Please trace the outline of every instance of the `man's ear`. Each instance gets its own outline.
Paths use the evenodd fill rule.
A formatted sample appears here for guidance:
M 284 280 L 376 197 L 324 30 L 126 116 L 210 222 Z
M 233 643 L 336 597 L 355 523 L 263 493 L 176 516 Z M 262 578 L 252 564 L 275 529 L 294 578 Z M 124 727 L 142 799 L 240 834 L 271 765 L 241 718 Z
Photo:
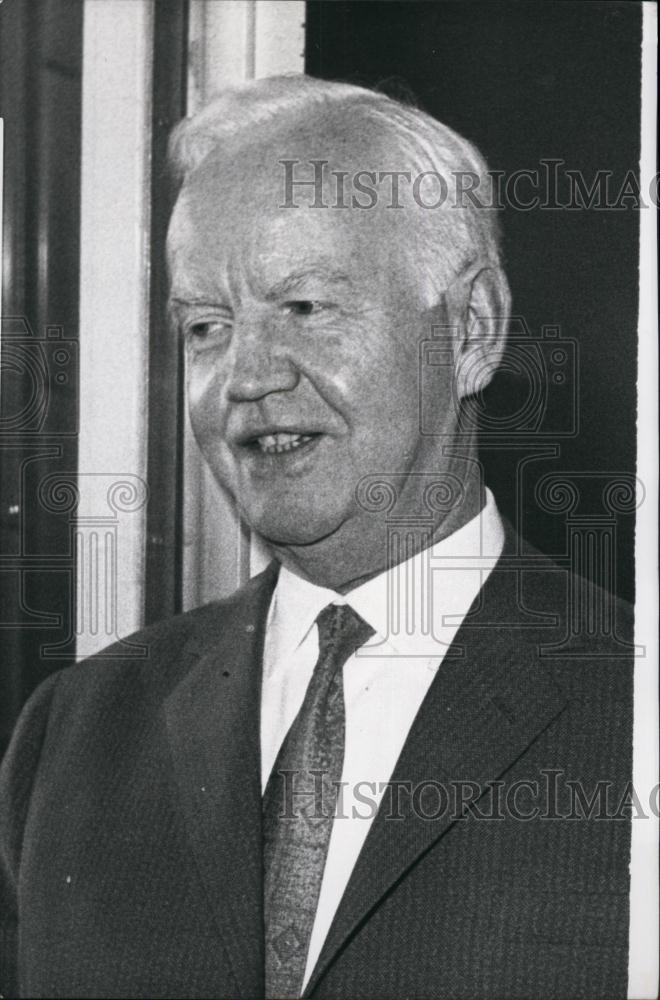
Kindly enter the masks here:
M 479 393 L 488 385 L 500 364 L 504 350 L 509 319 L 511 298 L 507 280 L 501 268 L 493 266 L 482 268 L 471 278 L 465 299 L 464 326 L 458 343 L 455 372 L 457 395 L 461 398 Z

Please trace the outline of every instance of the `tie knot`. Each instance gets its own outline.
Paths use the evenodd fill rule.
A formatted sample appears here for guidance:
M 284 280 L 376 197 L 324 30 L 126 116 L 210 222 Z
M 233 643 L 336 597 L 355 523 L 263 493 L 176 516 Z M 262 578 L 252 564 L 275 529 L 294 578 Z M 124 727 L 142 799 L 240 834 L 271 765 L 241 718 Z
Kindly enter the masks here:
M 329 655 L 344 662 L 361 646 L 365 643 L 375 634 L 375 630 L 363 620 L 359 614 L 348 604 L 330 604 L 319 613 L 316 620 L 319 638 L 319 655 L 323 657 Z

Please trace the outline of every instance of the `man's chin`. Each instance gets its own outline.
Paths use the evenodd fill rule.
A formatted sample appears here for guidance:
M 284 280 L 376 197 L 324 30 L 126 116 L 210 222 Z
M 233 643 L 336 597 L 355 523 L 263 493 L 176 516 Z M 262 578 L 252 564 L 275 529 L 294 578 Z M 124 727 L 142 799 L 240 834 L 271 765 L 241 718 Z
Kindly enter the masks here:
M 251 517 L 246 512 L 245 519 L 251 527 L 271 548 L 290 548 L 300 546 L 311 546 L 318 544 L 331 537 L 340 529 L 343 519 L 336 516 L 324 518 L 315 517 L 311 519 L 301 516 L 274 516 L 267 514 L 257 517 Z

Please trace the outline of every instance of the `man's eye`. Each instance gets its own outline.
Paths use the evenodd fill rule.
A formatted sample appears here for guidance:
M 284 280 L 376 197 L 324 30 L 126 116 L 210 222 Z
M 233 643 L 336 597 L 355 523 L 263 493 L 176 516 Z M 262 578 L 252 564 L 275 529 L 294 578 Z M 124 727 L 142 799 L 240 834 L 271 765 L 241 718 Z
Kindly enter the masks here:
M 206 341 L 225 334 L 230 325 L 225 321 L 213 320 L 215 321 L 201 321 L 190 323 L 185 327 L 184 332 L 186 337 L 197 341 Z
M 315 300 L 294 300 L 285 303 L 286 308 L 294 315 L 299 316 L 308 316 L 323 311 L 323 304 Z

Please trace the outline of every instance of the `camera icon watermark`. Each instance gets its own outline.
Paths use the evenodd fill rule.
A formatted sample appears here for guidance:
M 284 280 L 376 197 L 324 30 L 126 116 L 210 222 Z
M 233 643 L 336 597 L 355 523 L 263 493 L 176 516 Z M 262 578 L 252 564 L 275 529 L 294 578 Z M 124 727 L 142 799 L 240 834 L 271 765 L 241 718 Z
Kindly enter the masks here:
M 72 391 L 77 376 L 79 355 L 77 338 L 66 336 L 62 326 L 50 325 L 46 327 L 43 336 L 37 336 L 25 318 L 21 316 L 2 318 L 2 363 L 3 379 L 19 379 L 22 389 L 15 408 L 11 408 L 0 417 L 0 434 L 3 438 L 20 436 L 21 440 L 44 435 L 55 435 L 59 438 L 75 437 L 79 432 L 77 406 L 55 408 L 51 405 L 56 393 Z
M 579 354 L 577 340 L 563 336 L 557 325 L 544 325 L 539 336 L 533 336 L 523 317 L 509 317 L 509 334 L 504 356 L 486 351 L 457 360 L 455 354 L 456 330 L 452 327 L 434 326 L 431 337 L 420 342 L 419 367 L 419 425 L 422 436 L 447 435 L 446 422 L 438 419 L 437 397 L 439 389 L 439 369 L 449 369 L 451 376 L 454 433 L 465 434 L 478 430 L 481 442 L 486 438 L 515 438 L 568 439 L 579 434 Z M 497 400 L 497 409 L 487 400 L 482 387 L 497 373 L 508 380 L 508 391 Z M 468 386 L 468 395 L 459 396 L 458 384 Z M 476 318 L 475 326 L 486 321 Z

